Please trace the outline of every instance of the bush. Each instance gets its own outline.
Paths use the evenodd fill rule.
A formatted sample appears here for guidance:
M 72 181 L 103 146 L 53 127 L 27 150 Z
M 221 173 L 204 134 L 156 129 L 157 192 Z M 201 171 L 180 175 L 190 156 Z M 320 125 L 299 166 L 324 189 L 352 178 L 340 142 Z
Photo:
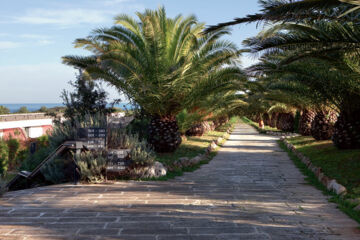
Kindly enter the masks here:
M 129 154 L 131 159 L 134 163 L 135 165 L 139 165 L 143 166 L 146 165 L 150 165 L 154 163 L 155 158 L 155 154 L 153 150 L 149 146 L 145 140 L 139 142 L 130 150 L 130 154 Z
M 29 154 L 26 159 L 22 162 L 20 169 L 22 170 L 31 171 L 37 167 L 52 151 L 53 150 L 49 147 L 45 148 L 41 148 L 33 154 Z
M 126 128 L 128 133 L 134 134 L 138 135 L 140 139 L 148 139 L 148 127 L 150 123 L 150 121 L 148 118 L 144 117 L 136 117 Z
M 0 177 L 5 175 L 7 171 L 8 167 L 8 162 L 9 150 L 8 146 L 5 141 L 0 140 Z
M 177 118 L 177 123 L 179 128 L 179 132 L 183 135 L 185 134 L 187 130 L 188 130 L 194 125 L 197 123 L 201 122 L 201 117 L 199 114 L 195 113 L 188 113 L 186 109 L 185 109 L 177 115 L 176 120 Z
M 133 148 L 138 141 L 139 137 L 137 134 L 128 134 L 126 130 L 127 129 L 117 128 L 110 128 L 109 130 L 108 128 L 107 139 L 107 144 L 108 148 L 115 149 L 126 149 Z
M 11 138 L 7 140 L 7 143 L 9 151 L 8 159 L 9 163 L 10 166 L 13 167 L 17 165 L 17 156 L 19 151 L 20 145 L 20 143 L 18 139 Z
M 10 114 L 10 111 L 7 107 L 0 105 L 0 114 Z
M 0 197 L 5 193 L 7 189 L 6 188 L 7 180 L 6 182 L 4 178 L 0 176 Z
M 47 147 L 49 144 L 49 137 L 48 135 L 44 135 L 37 138 L 38 147 L 40 148 Z
M 29 109 L 28 111 L 27 107 L 23 106 L 15 113 L 29 113 Z
M 47 163 L 41 168 L 41 172 L 47 181 L 48 181 L 54 184 L 62 183 L 63 182 L 65 178 L 64 169 L 64 160 L 62 159 L 54 159 L 54 160 Z
M 39 112 L 45 113 L 49 111 L 48 110 L 46 106 L 42 106 L 38 111 Z
M 91 182 L 97 182 L 101 181 L 105 179 L 106 166 L 107 162 L 107 156 L 106 152 L 85 152 L 87 153 L 82 153 L 78 159 L 77 160 L 77 165 L 79 166 L 81 173 L 81 180 Z

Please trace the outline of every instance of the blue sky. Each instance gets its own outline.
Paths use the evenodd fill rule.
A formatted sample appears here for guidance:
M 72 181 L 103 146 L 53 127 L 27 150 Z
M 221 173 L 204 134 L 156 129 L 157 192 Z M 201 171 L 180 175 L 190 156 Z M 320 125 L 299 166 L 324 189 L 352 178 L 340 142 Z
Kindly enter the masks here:
M 154 9 L 161 5 L 165 6 L 168 16 L 173 17 L 180 13 L 184 15 L 195 14 L 201 22 L 211 25 L 231 20 L 235 17 L 257 12 L 258 8 L 257 0 L 178 0 L 30 0 L 3 1 L 0 12 L 0 103 L 52 103 L 61 102 L 60 95 L 62 89 L 70 89 L 68 82 L 75 79 L 75 70 L 61 63 L 61 56 L 75 54 L 84 55 L 89 54 L 85 50 L 74 49 L 72 42 L 77 38 L 85 37 L 95 28 L 112 26 L 114 16 L 123 13 L 133 15 L 137 11 L 142 11 L 146 8 Z M 240 47 L 243 39 L 256 35 L 259 30 L 255 24 L 234 26 L 232 35 L 227 37 Z M 103 86 L 110 93 L 110 99 L 119 98 L 119 93 L 111 87 Z M 243 65 L 249 65 L 253 60 L 243 56 Z

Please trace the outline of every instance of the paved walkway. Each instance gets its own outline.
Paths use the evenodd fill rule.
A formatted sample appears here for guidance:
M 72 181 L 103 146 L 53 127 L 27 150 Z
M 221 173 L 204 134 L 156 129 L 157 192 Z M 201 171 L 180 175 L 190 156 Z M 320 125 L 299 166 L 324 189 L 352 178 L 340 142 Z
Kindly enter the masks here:
M 245 125 L 239 125 L 225 145 L 211 163 L 194 172 L 167 182 L 122 182 L 110 185 L 83 185 L 79 186 L 61 185 L 8 193 L 0 202 L 0 239 L 37 239 L 78 239 L 90 240 L 94 239 L 179 240 L 195 239 L 202 240 L 225 239 L 263 240 L 300 239 L 332 239 L 351 240 L 360 239 L 358 224 L 342 213 L 317 190 L 305 183 L 304 178 L 294 166 L 285 153 L 277 146 L 275 137 L 258 135 L 252 128 Z

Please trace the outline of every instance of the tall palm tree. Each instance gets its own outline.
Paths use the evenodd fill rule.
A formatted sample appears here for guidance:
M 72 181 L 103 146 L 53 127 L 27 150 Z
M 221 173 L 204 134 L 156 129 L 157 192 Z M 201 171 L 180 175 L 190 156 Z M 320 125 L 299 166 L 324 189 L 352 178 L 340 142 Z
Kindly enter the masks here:
M 335 145 L 341 148 L 360 148 L 360 75 L 359 66 L 360 40 L 359 36 L 360 30 L 360 26 L 351 22 L 341 23 L 334 21 L 317 21 L 317 22 L 306 24 L 285 24 L 277 25 L 257 37 L 249 39 L 245 42 L 250 48 L 253 53 L 261 53 L 265 56 L 275 56 L 286 53 L 285 57 L 279 60 L 273 65 L 273 69 L 268 68 L 268 71 L 272 71 L 277 73 L 281 73 L 283 79 L 288 81 L 305 83 L 313 91 L 309 91 L 315 96 L 314 101 L 329 102 L 339 110 L 340 114 L 338 121 L 335 125 L 335 129 L 333 139 Z
M 360 5 L 360 0 L 284 0 L 280 1 L 268 0 L 258 0 L 261 7 L 260 13 L 250 14 L 245 17 L 240 17 L 236 18 L 232 21 L 221 23 L 213 26 L 209 26 L 205 31 L 207 33 L 221 29 L 221 28 L 244 23 L 259 22 L 275 23 L 284 22 L 302 22 L 317 21 L 321 19 L 329 20 L 346 21 L 352 20 L 353 21 L 359 21 L 359 7 L 355 5 Z
M 205 25 L 198 22 L 194 15 L 185 18 L 180 15 L 172 19 L 167 17 L 164 7 L 154 11 L 146 9 L 144 13 L 137 13 L 138 21 L 127 15 L 120 15 L 115 18 L 117 24 L 110 28 L 96 29 L 86 38 L 76 40 L 76 47 L 81 47 L 92 52 L 93 55 L 84 57 L 78 56 L 64 56 L 63 63 L 83 69 L 85 74 L 91 79 L 102 80 L 114 86 L 148 113 L 153 116 L 149 128 L 149 141 L 158 152 L 172 152 L 182 143 L 176 120 L 176 115 L 186 108 L 190 109 L 196 105 L 198 101 L 216 92 L 226 91 L 239 86 L 237 83 L 244 80 L 244 75 L 237 65 L 239 52 L 233 43 L 219 39 L 230 32 L 225 28 L 206 35 L 201 34 Z

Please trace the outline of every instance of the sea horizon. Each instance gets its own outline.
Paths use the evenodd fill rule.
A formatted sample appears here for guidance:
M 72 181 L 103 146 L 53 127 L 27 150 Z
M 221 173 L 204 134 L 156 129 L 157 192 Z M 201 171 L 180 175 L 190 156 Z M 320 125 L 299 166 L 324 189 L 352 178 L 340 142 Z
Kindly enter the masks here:
M 0 103 L 0 106 L 3 106 L 9 109 L 11 113 L 14 113 L 18 111 L 21 107 L 25 107 L 31 112 L 37 111 L 38 110 L 42 107 L 44 106 L 47 108 L 61 107 L 65 107 L 66 106 L 62 103 Z M 123 108 L 124 108 L 124 105 L 129 109 L 132 107 L 128 104 L 130 103 L 117 103 L 119 104 L 114 104 L 114 107 Z M 107 106 L 111 106 L 113 104 L 107 104 Z

